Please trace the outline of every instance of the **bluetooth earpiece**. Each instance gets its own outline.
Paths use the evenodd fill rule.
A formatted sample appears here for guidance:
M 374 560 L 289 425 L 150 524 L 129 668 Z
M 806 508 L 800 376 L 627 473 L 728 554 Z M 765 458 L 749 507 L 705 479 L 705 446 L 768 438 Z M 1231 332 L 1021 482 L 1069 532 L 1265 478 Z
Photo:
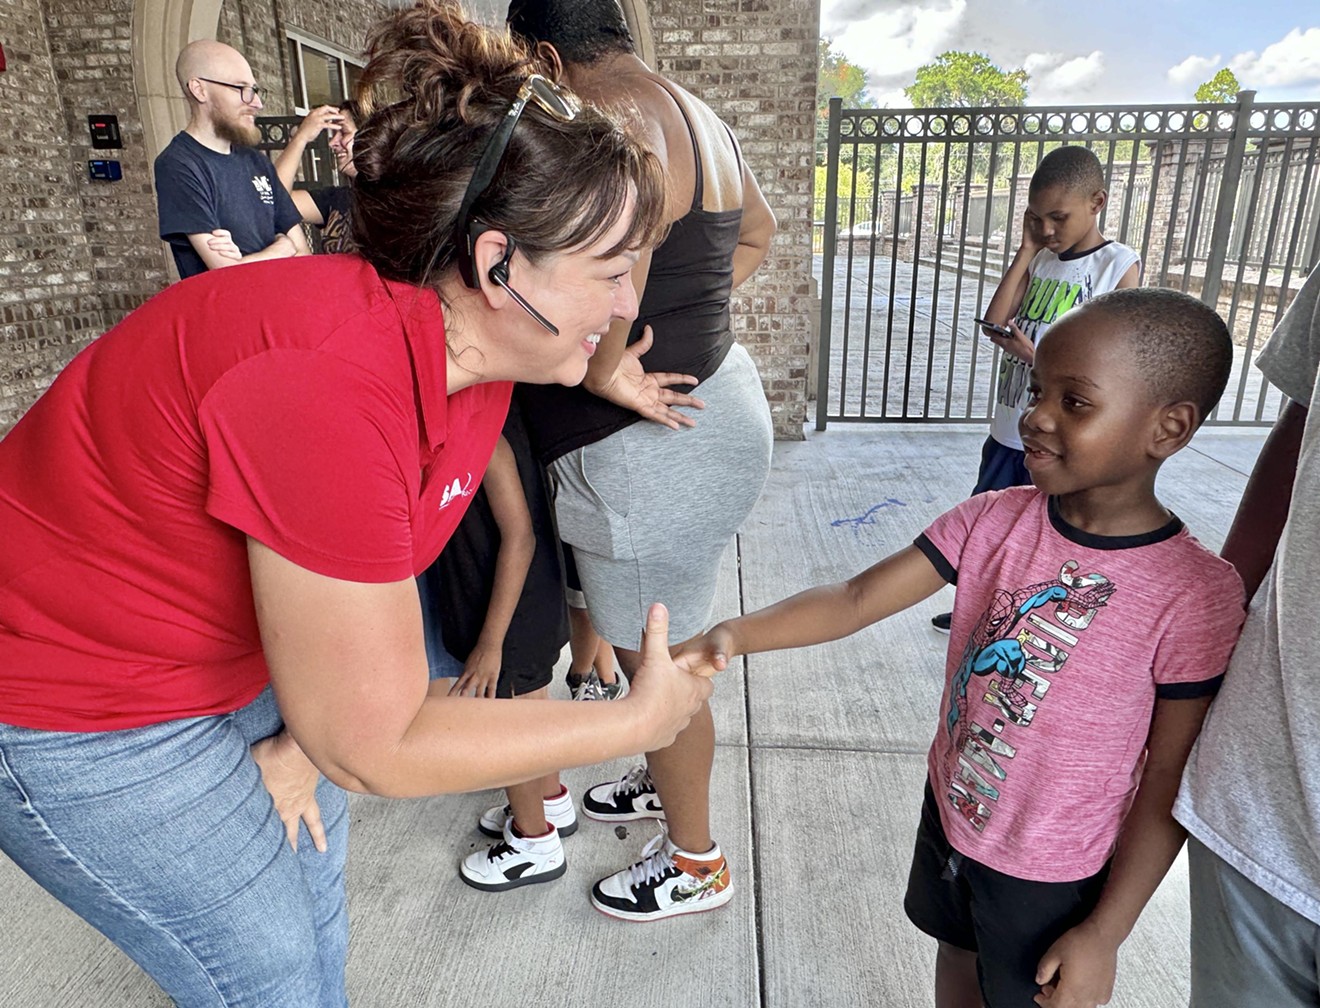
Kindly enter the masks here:
M 506 235 L 506 246 L 505 253 L 499 261 L 492 265 L 487 274 L 490 281 L 506 291 L 515 302 L 542 326 L 555 336 L 559 336 L 559 330 L 514 289 L 509 285 L 509 268 L 511 259 L 516 249 L 516 245 L 512 237 Z
M 513 239 L 506 236 L 507 241 L 505 255 L 489 269 L 488 276 L 490 281 L 507 290 L 509 275 L 509 264 L 516 247 Z

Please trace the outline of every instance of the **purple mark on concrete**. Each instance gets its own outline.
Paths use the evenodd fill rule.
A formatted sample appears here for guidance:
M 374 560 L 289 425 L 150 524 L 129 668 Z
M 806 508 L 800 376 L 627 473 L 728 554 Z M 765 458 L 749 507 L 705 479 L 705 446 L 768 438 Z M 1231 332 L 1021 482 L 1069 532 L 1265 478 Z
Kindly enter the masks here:
M 907 507 L 906 502 L 893 498 L 888 499 L 873 506 L 860 516 L 834 520 L 830 523 L 832 527 L 851 526 L 858 532 L 863 525 L 872 525 L 876 524 L 875 514 L 883 508 L 892 506 Z

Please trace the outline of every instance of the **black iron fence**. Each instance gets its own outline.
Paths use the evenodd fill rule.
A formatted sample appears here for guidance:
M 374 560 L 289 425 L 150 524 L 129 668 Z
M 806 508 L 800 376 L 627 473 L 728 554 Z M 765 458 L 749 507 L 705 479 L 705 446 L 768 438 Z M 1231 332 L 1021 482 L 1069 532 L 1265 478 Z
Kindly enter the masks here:
M 1320 104 L 1259 104 L 1245 91 L 1237 103 L 1115 107 L 1100 106 L 889 110 L 843 108 L 838 98 L 831 102 L 825 199 L 816 210 L 822 310 L 817 363 L 817 429 L 832 421 L 964 421 L 988 418 L 997 351 L 975 335 L 971 320 L 986 305 L 1017 245 L 1031 174 L 1045 153 L 1063 144 L 1083 144 L 1095 151 L 1107 173 L 1109 198 L 1100 221 L 1102 234 L 1135 247 L 1143 257 L 1145 284 L 1179 288 L 1219 308 L 1240 347 L 1230 389 L 1210 423 L 1269 423 L 1279 401 L 1250 363 L 1320 253 Z

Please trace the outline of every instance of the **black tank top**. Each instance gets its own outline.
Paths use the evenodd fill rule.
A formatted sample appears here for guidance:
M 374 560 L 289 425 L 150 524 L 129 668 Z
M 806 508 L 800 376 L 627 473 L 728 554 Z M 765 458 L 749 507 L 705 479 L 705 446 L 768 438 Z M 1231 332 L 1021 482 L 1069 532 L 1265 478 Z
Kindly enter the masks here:
M 640 339 L 645 324 L 653 329 L 653 346 L 641 359 L 646 372 L 690 373 L 703 382 L 720 367 L 732 345 L 729 302 L 732 285 L 733 258 L 741 228 L 742 208 L 712 212 L 703 209 L 704 178 L 696 134 L 681 103 L 674 98 L 689 132 L 696 161 L 694 197 L 689 213 L 674 223 L 665 240 L 654 251 L 639 314 L 628 336 L 629 345 Z M 542 462 L 546 464 L 575 449 L 597 441 L 642 419 L 636 412 L 618 406 L 577 386 L 521 385 L 516 388 L 523 407 L 532 444 Z M 692 386 L 675 386 L 689 392 Z M 737 142 L 729 132 L 737 154 Z

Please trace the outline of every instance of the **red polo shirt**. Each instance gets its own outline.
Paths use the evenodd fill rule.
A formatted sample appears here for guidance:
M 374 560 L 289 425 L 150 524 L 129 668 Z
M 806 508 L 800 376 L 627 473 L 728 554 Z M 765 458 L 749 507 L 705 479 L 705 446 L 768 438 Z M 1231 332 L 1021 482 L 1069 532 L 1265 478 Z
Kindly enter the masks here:
M 108 730 L 231 711 L 252 700 L 268 682 L 253 606 L 245 542 L 251 536 L 302 567 L 338 579 L 376 583 L 403 580 L 429 566 L 453 531 L 484 472 L 507 410 L 509 383 L 474 385 L 447 398 L 443 321 L 436 293 L 383 280 L 357 256 L 327 256 L 258 263 L 203 274 L 166 289 L 77 356 L 0 445 L 0 722 L 53 730 Z

